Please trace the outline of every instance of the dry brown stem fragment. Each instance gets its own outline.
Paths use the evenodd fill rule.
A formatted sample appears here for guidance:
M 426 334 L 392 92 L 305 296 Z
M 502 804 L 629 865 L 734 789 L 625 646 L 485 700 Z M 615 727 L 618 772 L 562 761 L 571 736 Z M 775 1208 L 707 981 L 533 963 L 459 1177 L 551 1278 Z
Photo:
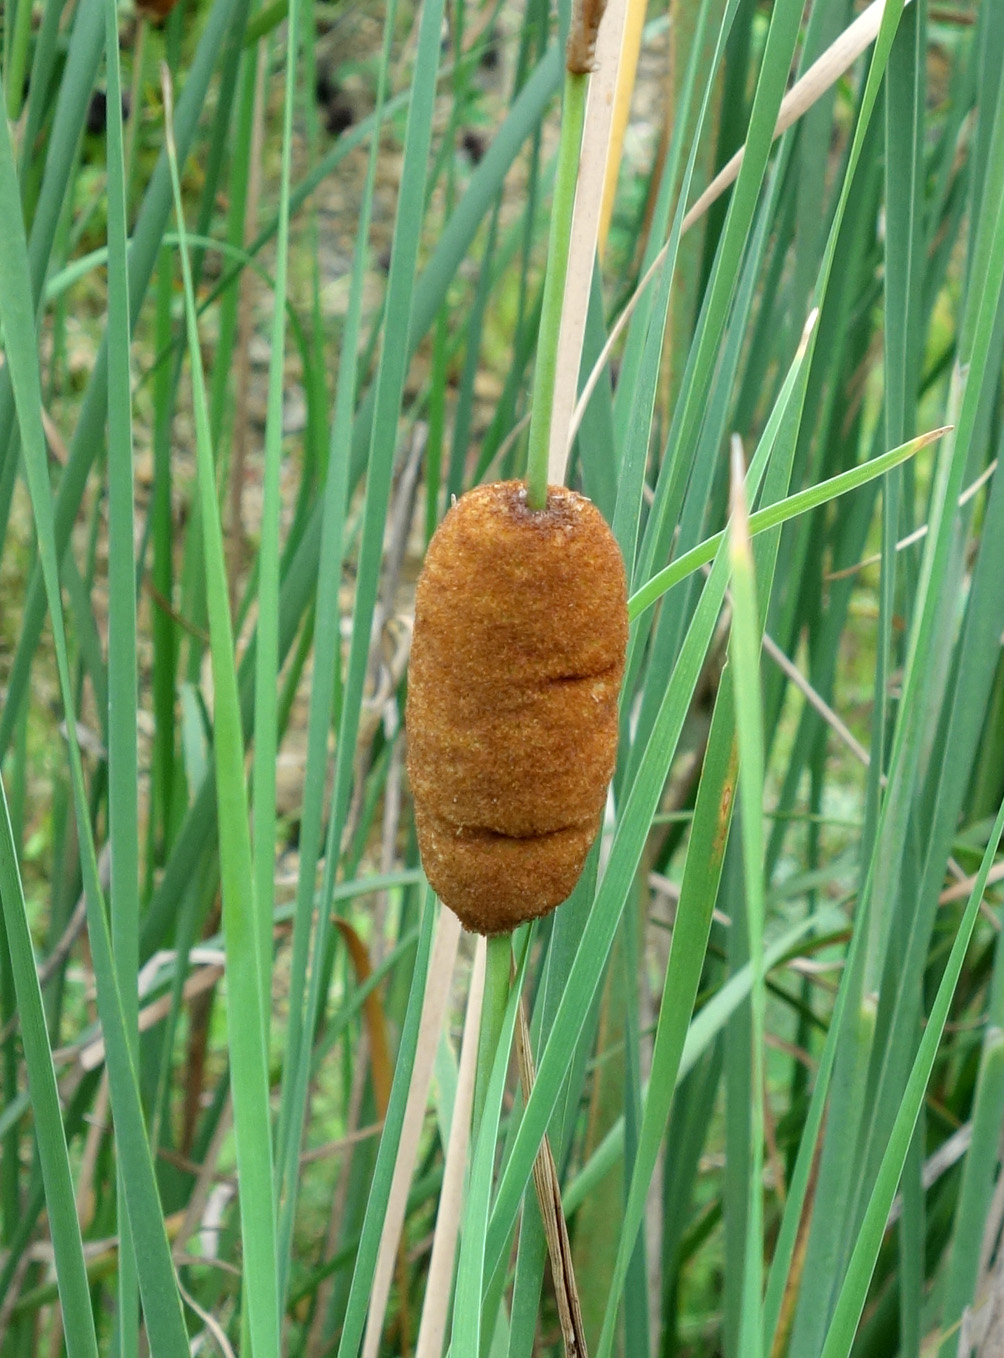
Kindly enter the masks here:
M 606 0 L 575 0 L 566 47 L 566 69 L 573 74 L 589 74 L 595 67 L 595 50 L 599 27 L 606 7 Z

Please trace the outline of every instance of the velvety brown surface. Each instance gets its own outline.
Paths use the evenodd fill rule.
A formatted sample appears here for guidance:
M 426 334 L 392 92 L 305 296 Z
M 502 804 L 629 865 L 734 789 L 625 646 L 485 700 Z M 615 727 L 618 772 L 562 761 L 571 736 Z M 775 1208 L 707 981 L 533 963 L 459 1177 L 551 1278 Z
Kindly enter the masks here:
M 468 928 L 485 933 L 504 932 L 555 907 L 571 893 L 600 824 L 616 753 L 618 693 L 623 671 L 627 626 L 625 574 L 617 543 L 598 510 L 585 498 L 561 487 L 550 488 L 545 511 L 528 510 L 523 482 L 504 482 L 475 488 L 454 505 L 431 541 L 418 586 L 407 704 L 408 765 L 423 863 L 432 886 Z

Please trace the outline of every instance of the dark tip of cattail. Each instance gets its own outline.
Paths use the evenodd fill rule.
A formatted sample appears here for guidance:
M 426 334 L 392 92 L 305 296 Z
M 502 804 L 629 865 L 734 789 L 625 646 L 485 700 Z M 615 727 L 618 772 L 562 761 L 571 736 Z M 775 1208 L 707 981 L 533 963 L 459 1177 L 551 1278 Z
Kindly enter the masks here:
M 421 856 L 431 886 L 468 929 L 487 934 L 506 932 L 555 908 L 571 894 L 600 827 L 617 748 L 619 694 L 627 637 L 626 579 L 616 539 L 592 502 L 562 487 L 550 487 L 544 510 L 528 509 L 524 482 L 512 481 L 479 487 L 455 503 L 431 541 L 417 589 L 407 705 L 408 764 Z

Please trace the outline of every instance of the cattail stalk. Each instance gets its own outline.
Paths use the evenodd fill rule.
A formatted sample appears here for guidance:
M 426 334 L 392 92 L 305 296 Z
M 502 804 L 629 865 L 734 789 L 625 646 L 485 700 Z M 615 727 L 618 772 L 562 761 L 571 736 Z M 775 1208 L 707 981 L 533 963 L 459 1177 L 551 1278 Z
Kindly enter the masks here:
M 525 505 L 530 511 L 541 512 L 548 507 L 549 439 L 555 387 L 558 348 L 588 85 L 599 24 L 606 0 L 579 0 L 574 6 L 567 46 L 561 130 L 532 400 Z M 488 934 L 485 989 L 479 1040 L 473 1114 L 473 1143 L 477 1144 L 492 1067 L 498 1054 L 509 991 L 512 952 L 511 934 L 498 926 L 506 908 L 495 902 L 481 906 L 475 926 Z M 433 817 L 425 816 L 425 838 L 430 849 L 442 826 L 433 832 Z M 412 765 L 413 784 L 418 781 L 420 759 Z M 434 670 L 442 656 L 429 661 Z M 522 917 L 541 913 L 536 907 Z M 622 570 L 618 558 L 615 576 Z M 438 761 L 428 760 L 429 767 L 435 767 Z M 450 873 L 448 852 L 446 874 Z
M 575 4 L 566 48 L 566 66 L 559 151 L 548 246 L 548 254 L 532 397 L 527 469 L 527 504 L 536 511 L 544 510 L 547 498 L 549 440 L 554 397 L 558 344 L 565 287 L 572 220 L 578 174 L 589 74 L 592 70 L 596 39 L 606 0 L 583 0 Z

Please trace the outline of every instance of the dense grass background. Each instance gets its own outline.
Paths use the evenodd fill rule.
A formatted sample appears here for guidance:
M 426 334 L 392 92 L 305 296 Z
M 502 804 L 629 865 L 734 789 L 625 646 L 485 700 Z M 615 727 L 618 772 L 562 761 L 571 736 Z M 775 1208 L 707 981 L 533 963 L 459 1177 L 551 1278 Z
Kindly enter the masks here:
M 580 388 L 618 325 L 572 446 L 567 475 L 611 521 L 629 569 L 632 623 L 619 760 L 603 836 L 571 901 L 530 930 L 486 960 L 423 884 L 403 767 L 403 714 L 414 577 L 450 497 L 483 479 L 523 474 L 557 149 L 566 5 L 214 0 L 182 1 L 164 21 L 105 0 L 3 4 L 0 154 L 0 1082 L 0 1356 L 181 1353 L 547 1355 L 571 1351 L 570 1327 L 600 1355 L 995 1355 L 1004 1343 L 1002 827 L 1004 788 L 1004 485 L 994 472 L 1004 429 L 1004 15 L 998 2 L 875 4 L 863 12 L 842 0 L 721 0 L 627 8 L 643 50 L 608 233 L 571 272 L 566 307 L 587 302 Z M 553 1278 L 533 1169 L 545 1132 L 568 1227 L 565 1273 Z M 701 194 L 742 147 L 735 181 Z M 510 1064 L 522 994 L 529 1026 Z

